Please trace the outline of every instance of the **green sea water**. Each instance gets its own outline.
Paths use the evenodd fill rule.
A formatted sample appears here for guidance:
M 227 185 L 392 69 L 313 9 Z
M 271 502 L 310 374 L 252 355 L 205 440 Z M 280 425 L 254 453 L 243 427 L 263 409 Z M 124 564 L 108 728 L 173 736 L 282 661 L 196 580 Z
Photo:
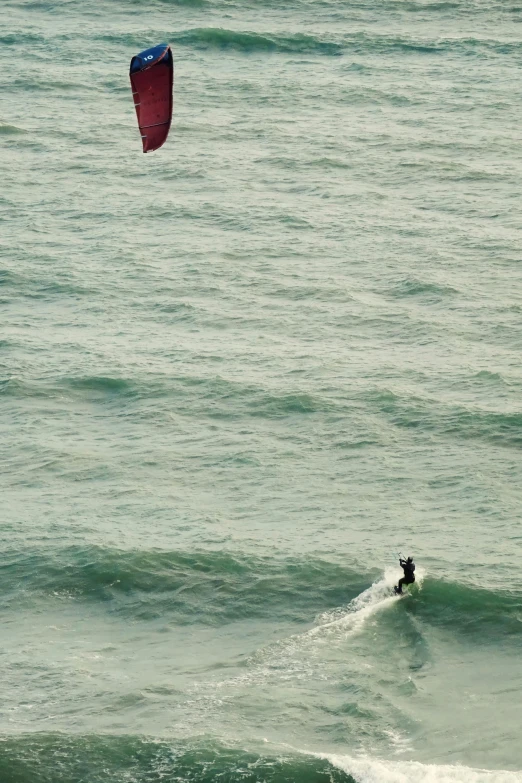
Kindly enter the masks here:
M 522 527 L 522 387 L 521 54 L 522 8 L 508 1 L 326 0 L 57 0 L 3 0 L 0 18 L 0 166 L 0 431 L 2 462 L 0 477 L 0 783 L 522 783 Z M 168 143 L 158 152 L 143 156 L 128 77 L 131 56 L 162 41 L 171 43 L 175 62 L 174 119 Z M 400 552 L 415 556 L 418 582 L 402 600 L 392 596 Z

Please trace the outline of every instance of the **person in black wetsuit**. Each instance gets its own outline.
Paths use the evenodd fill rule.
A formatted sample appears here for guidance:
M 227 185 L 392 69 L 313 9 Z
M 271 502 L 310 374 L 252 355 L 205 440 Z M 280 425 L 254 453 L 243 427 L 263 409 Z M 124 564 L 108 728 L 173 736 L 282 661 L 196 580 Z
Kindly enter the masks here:
M 399 580 L 398 585 L 394 588 L 395 594 L 401 595 L 403 591 L 402 590 L 403 585 L 407 585 L 411 584 L 415 582 L 415 565 L 413 561 L 412 557 L 408 557 L 407 560 L 400 559 L 400 564 L 404 571 L 404 576 Z

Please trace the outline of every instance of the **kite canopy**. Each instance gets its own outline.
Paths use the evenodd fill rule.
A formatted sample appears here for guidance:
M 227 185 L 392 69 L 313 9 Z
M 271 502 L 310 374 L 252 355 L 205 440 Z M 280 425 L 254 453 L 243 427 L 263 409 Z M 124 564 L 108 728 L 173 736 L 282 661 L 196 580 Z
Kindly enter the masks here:
M 130 66 L 130 78 L 137 118 L 143 145 L 143 152 L 154 151 L 163 145 L 167 138 L 171 123 L 173 99 L 173 60 L 170 46 L 166 44 L 161 44 L 144 51 L 132 58 Z

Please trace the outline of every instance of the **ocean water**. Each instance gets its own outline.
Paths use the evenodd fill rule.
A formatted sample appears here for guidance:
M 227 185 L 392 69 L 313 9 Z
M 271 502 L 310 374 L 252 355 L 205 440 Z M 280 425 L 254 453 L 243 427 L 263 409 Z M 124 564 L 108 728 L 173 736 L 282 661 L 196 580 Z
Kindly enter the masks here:
M 508 0 L 264 0 L 3 0 L 0 22 L 2 191 L 0 195 L 0 490 L 0 783 L 522 783 L 522 662 L 522 434 L 521 7 Z M 143 156 L 128 79 L 129 61 L 136 52 L 163 41 L 171 43 L 175 62 L 175 113 L 169 141 L 160 151 Z M 418 581 L 403 600 L 392 596 L 399 552 L 416 557 Z

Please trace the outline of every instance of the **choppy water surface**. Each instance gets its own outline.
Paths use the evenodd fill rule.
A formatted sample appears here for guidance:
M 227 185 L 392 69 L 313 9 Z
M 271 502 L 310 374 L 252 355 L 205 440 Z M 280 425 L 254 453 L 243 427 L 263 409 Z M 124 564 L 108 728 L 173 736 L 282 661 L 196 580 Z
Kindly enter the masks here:
M 5 2 L 0 31 L 3 84 L 0 120 L 3 178 L 0 200 L 0 364 L 2 473 L 0 777 L 3 783 L 204 783 L 214 781 L 333 783 L 521 783 L 522 610 L 521 551 L 522 340 L 520 40 L 522 9 L 510 3 L 294 0 L 286 4 L 200 0 Z M 164 40 L 172 44 L 175 62 L 175 119 L 167 146 L 143 156 L 128 81 L 128 63 L 135 52 Z M 420 578 L 409 596 L 400 601 L 391 596 L 399 551 L 415 554 Z

